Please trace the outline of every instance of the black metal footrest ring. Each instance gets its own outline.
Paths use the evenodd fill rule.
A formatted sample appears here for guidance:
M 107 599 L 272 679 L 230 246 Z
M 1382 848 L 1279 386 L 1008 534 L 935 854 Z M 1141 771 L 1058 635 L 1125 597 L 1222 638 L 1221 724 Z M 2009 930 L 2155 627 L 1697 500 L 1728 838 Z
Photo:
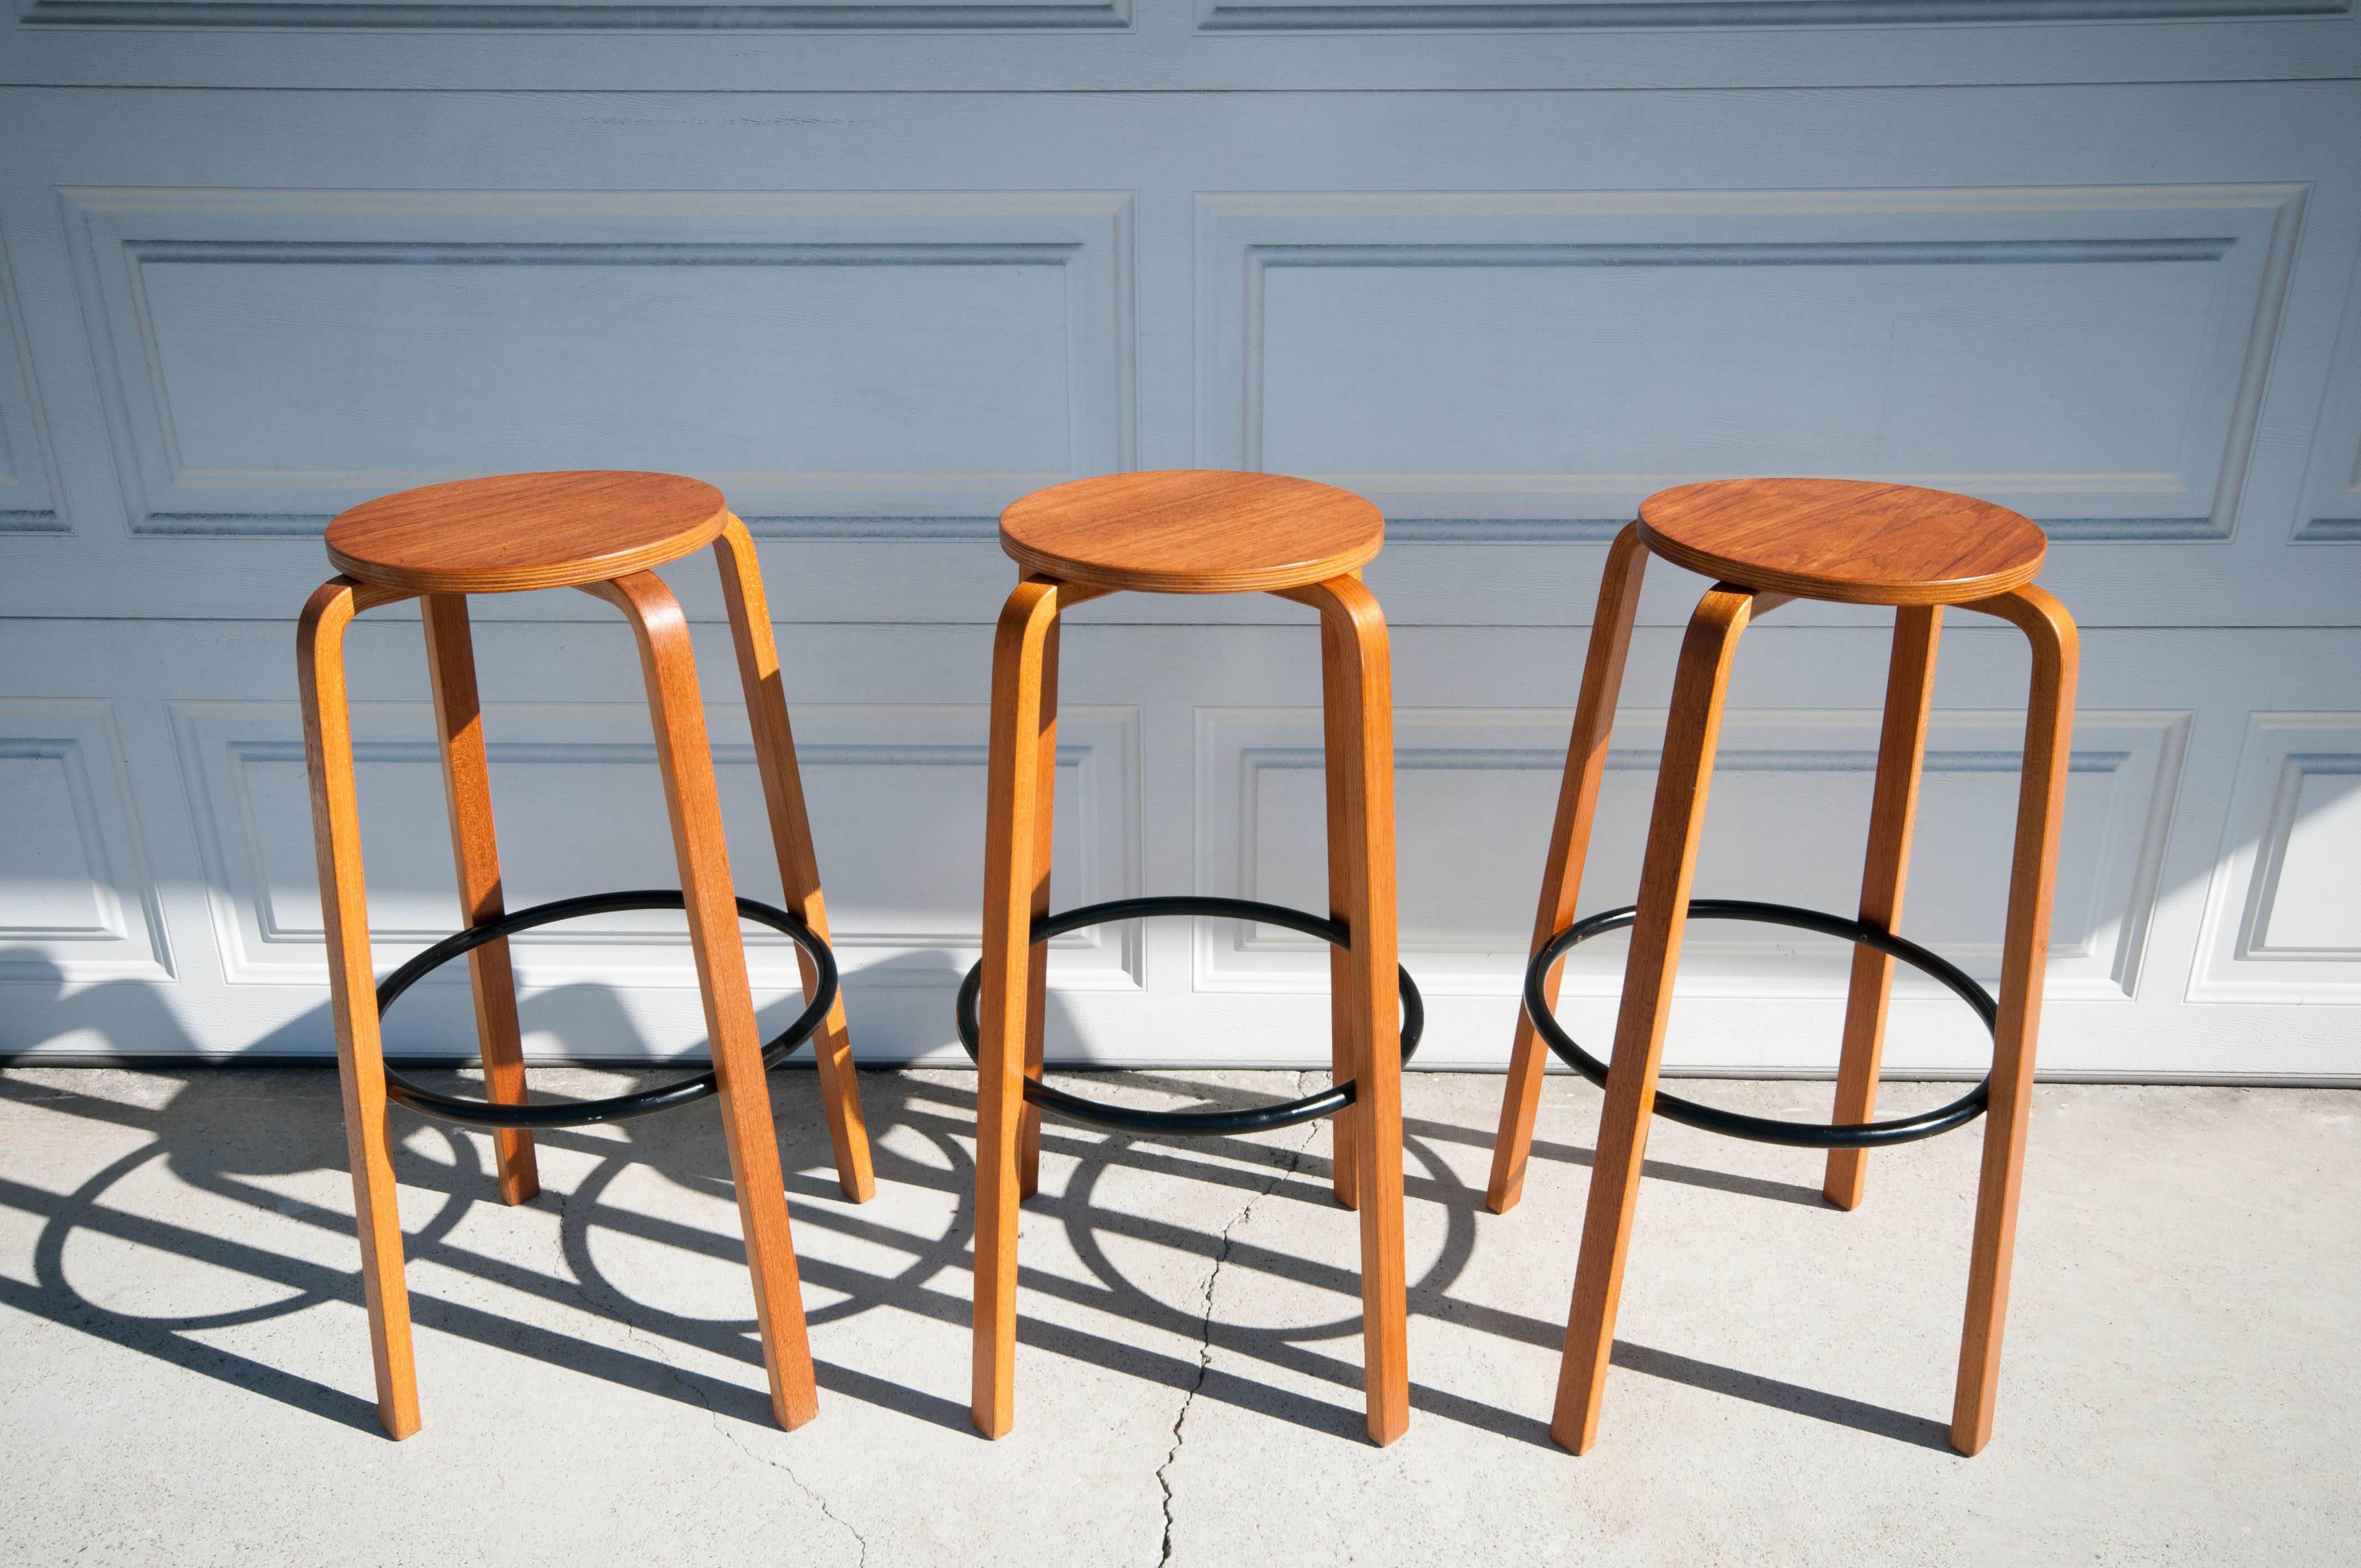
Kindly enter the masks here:
M 1074 1095 L 1035 1079 L 1025 1080 L 1026 1101 L 1084 1124 L 1116 1132 L 1207 1136 L 1238 1135 L 1283 1128 L 1331 1115 L 1354 1102 L 1356 1085 L 1350 1080 L 1297 1100 L 1231 1111 L 1160 1112 L 1105 1103 Z M 1230 898 L 1197 895 L 1168 895 L 1122 900 L 1083 906 L 1034 921 L 1030 940 L 1037 944 L 1075 929 L 1122 920 L 1170 916 L 1210 916 L 1274 925 L 1322 938 L 1337 948 L 1350 948 L 1349 934 L 1339 921 L 1278 905 Z M 981 960 L 966 974 L 955 999 L 955 1020 L 961 1042 L 972 1060 L 980 1052 L 979 1008 L 983 965 Z M 1422 1000 L 1408 970 L 1400 970 L 1401 1017 L 1400 1058 L 1407 1065 L 1416 1049 L 1425 1024 Z
M 389 1062 L 384 1070 L 388 1098 L 424 1115 L 466 1124 L 500 1128 L 540 1129 L 593 1124 L 643 1115 L 693 1102 L 718 1091 L 718 1073 L 712 1070 L 653 1089 L 597 1101 L 540 1105 L 511 1105 L 441 1094 L 404 1079 Z M 465 930 L 434 944 L 394 970 L 376 990 L 379 1015 L 428 972 L 478 947 L 516 932 L 574 918 L 617 911 L 686 908 L 681 891 L 661 889 L 588 895 L 540 905 Z M 777 1066 L 808 1039 L 829 1014 L 839 991 L 839 972 L 829 948 L 798 918 L 776 907 L 741 896 L 736 901 L 739 916 L 785 934 L 811 960 L 816 975 L 802 1013 L 762 1050 L 765 1069 Z
M 1725 1111 L 1660 1091 L 1654 1097 L 1654 1113 L 1677 1123 L 1751 1141 L 1822 1149 L 1882 1147 L 1915 1141 L 1961 1126 L 1984 1113 L 1989 1098 L 1989 1074 L 1967 1093 L 1944 1105 L 1911 1116 L 1850 1125 L 1814 1125 Z M 1808 930 L 1872 948 L 1908 964 L 1933 978 L 1971 1006 L 1989 1031 L 1994 1029 L 1998 1007 L 1990 992 L 1955 965 L 1921 946 L 1860 921 L 1789 905 L 1738 900 L 1698 899 L 1688 904 L 1688 918 L 1751 921 Z M 1587 917 L 1556 935 L 1536 953 L 1525 974 L 1524 1007 L 1536 1030 L 1552 1052 L 1597 1085 L 1606 1086 L 1610 1066 L 1584 1050 L 1555 1019 L 1542 989 L 1549 969 L 1571 948 L 1596 936 L 1633 925 L 1637 906 L 1628 905 Z

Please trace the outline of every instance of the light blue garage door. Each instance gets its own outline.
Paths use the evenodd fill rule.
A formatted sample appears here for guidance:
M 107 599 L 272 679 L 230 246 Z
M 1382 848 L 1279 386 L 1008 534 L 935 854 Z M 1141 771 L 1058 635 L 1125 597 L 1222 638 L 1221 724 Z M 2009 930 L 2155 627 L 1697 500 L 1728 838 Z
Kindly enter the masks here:
M 991 540 L 996 510 L 1036 486 L 1132 466 L 1257 466 L 1330 478 L 1381 503 L 1393 542 L 1369 576 L 1397 627 L 1403 948 L 1434 1010 L 1424 1064 L 1500 1064 L 1603 543 L 1647 491 L 1697 477 L 1767 471 L 1883 476 L 1969 491 L 2029 512 L 2059 541 L 2048 579 L 2087 628 L 2044 1064 L 2092 1073 L 2361 1076 L 2361 38 L 2347 0 L 1737 0 L 1515 5 L 1140 0 L 836 5 L 328 0 L 16 0 L 0 59 L 0 1047 L 62 1052 L 317 1053 L 331 1040 L 293 684 L 292 615 L 324 571 L 323 521 L 367 496 L 471 472 L 576 466 L 676 468 L 719 483 L 762 539 L 855 1024 L 871 1060 L 946 1050 L 950 991 L 976 946 L 988 626 L 1014 574 Z M 1059 902 L 1191 889 L 1318 905 L 1323 871 L 1315 642 L 1304 614 L 1277 601 L 1121 598 L 1077 613 L 1061 734 Z M 511 904 L 670 880 L 670 854 L 631 649 L 620 624 L 578 594 L 476 606 Z M 1875 617 L 1798 604 L 1749 637 L 1735 690 L 1698 891 L 1850 907 L 1874 749 L 1884 637 Z M 1325 1063 L 1324 957 L 1288 933 L 1174 925 L 1061 939 L 1053 1048 L 1104 1060 Z M 1988 975 L 1995 967 L 2026 659 L 2008 633 L 1958 622 L 1946 645 L 1906 929 Z M 456 922 L 415 620 L 389 610 L 356 633 L 356 724 L 381 967 Z M 519 942 L 533 1050 L 626 1056 L 686 1047 L 699 1027 L 678 932 L 619 917 Z M 1686 1068 L 1819 1069 L 1833 1062 L 1845 959 L 1735 932 L 1693 940 L 1672 1058 Z M 1660 568 L 1647 599 L 1585 905 L 1629 898 L 1678 626 L 1700 584 Z M 708 679 L 742 882 L 772 888 L 742 716 Z M 1974 1065 L 1972 1022 L 1905 982 L 1891 1058 L 1901 1069 Z M 469 1028 L 457 970 L 397 1016 L 395 1048 L 450 1051 Z M 1615 955 L 1584 949 L 1567 1014 L 1595 1036 L 1613 1006 Z M 708 566 L 669 573 L 725 660 Z M 758 981 L 785 997 L 793 955 L 757 940 Z

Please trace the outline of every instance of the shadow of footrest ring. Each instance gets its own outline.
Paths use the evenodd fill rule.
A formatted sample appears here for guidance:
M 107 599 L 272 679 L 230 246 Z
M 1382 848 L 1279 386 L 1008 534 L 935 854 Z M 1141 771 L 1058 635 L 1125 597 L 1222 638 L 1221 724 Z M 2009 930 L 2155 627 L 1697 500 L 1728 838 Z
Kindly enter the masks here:
M 1026 1102 L 1085 1124 L 1115 1132 L 1208 1136 L 1238 1135 L 1283 1128 L 1331 1115 L 1355 1102 L 1356 1084 L 1350 1080 L 1298 1100 L 1235 1110 L 1207 1112 L 1158 1112 L 1097 1102 L 1061 1091 L 1038 1080 L 1025 1080 Z M 1349 933 L 1339 921 L 1260 902 L 1200 895 L 1168 895 L 1121 900 L 1083 906 L 1034 921 L 1030 939 L 1035 945 L 1076 929 L 1124 920 L 1169 916 L 1213 916 L 1273 925 L 1319 938 L 1338 948 L 1350 949 Z M 980 1052 L 979 1008 L 983 965 L 980 960 L 966 975 L 955 999 L 955 1020 L 961 1042 L 972 1060 Z M 1416 1049 L 1425 1024 L 1422 999 L 1407 969 L 1399 970 L 1402 1013 L 1400 1034 L 1400 1059 L 1407 1065 Z
M 713 1070 L 656 1088 L 601 1100 L 538 1105 L 512 1105 L 439 1094 L 401 1076 L 389 1062 L 384 1070 L 389 1099 L 430 1117 L 478 1126 L 537 1129 L 594 1124 L 645 1115 L 692 1102 L 718 1092 L 718 1073 Z M 376 990 L 379 1015 L 425 974 L 476 948 L 513 933 L 566 920 L 609 912 L 686 908 L 682 892 L 660 889 L 588 895 L 540 905 L 467 929 L 434 944 L 394 970 Z M 762 1050 L 765 1069 L 776 1067 L 808 1039 L 827 1016 L 839 992 L 839 973 L 829 948 L 799 919 L 776 907 L 741 896 L 735 901 L 740 916 L 785 934 L 811 961 L 816 974 L 803 1012 Z
M 1746 1140 L 1820 1149 L 1882 1147 L 1916 1141 L 1961 1126 L 1984 1113 L 1989 1099 L 1989 1073 L 1967 1093 L 1942 1106 L 1905 1118 L 1843 1125 L 1814 1125 L 1726 1111 L 1658 1091 L 1653 1113 L 1677 1123 Z M 1748 921 L 1803 929 L 1862 945 L 1907 963 L 1942 984 L 1973 1009 L 1989 1032 L 1995 1028 L 1997 1004 L 1989 992 L 1955 965 L 1921 946 L 1860 921 L 1794 906 L 1749 901 L 1702 899 L 1688 904 L 1688 918 Z M 1609 1065 L 1584 1050 L 1556 1020 L 1543 990 L 1547 971 L 1569 949 L 1584 940 L 1635 924 L 1636 905 L 1627 905 L 1587 917 L 1554 936 L 1535 956 L 1525 974 L 1524 1008 L 1535 1029 L 1553 1053 L 1597 1085 L 1607 1085 Z

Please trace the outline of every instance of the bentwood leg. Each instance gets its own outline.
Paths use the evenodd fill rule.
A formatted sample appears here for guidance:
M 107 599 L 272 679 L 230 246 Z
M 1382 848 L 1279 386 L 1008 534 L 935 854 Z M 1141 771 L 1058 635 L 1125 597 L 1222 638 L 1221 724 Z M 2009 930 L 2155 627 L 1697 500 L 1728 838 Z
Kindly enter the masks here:
M 1323 655 L 1325 819 L 1330 916 L 1349 926 L 1355 872 L 1349 809 L 1350 784 L 1347 770 L 1335 761 L 1350 752 L 1347 709 L 1352 698 L 1341 685 L 1342 662 Z M 1332 1084 L 1352 1081 L 1356 1057 L 1353 972 L 1348 948 L 1331 946 Z M 1347 1210 L 1358 1208 L 1358 1161 L 1355 1138 L 1356 1109 L 1349 1107 L 1330 1118 L 1333 1196 Z
M 1046 863 L 1036 865 L 1046 830 L 1038 820 L 1044 773 L 1054 764 L 1054 710 L 1045 707 L 1045 679 L 1060 608 L 1060 584 L 1027 577 L 1009 596 L 997 628 L 993 666 L 981 990 L 972 1402 L 972 1421 L 987 1437 L 1004 1436 L 1013 1426 L 1020 1137 L 1032 970 L 1030 927 L 1045 893 Z
M 1966 606 L 2007 620 L 2026 632 L 2032 648 L 2032 672 L 1994 1045 L 1965 1320 L 1950 1439 L 1954 1449 L 1971 1456 L 1983 1449 L 1992 1433 L 2026 1134 L 2054 883 L 2055 863 L 2067 781 L 2079 661 L 2078 633 L 2071 617 L 2056 598 L 2035 586 Z
M 1544 872 L 1529 958 L 1574 918 L 1647 556 L 1635 525 L 1626 525 L 1609 550 Z M 1535 1124 L 1547 1053 L 1529 1017 L 1520 1008 L 1487 1195 L 1488 1207 L 1504 1214 L 1520 1200 Z M 1554 1004 L 1558 995 L 1563 962 L 1551 968 L 1544 981 L 1544 995 Z
M 1941 606 L 1899 608 L 1896 612 L 1859 912 L 1862 923 L 1893 933 L 1900 920 L 1934 683 Z M 1857 944 L 1853 952 L 1832 1124 L 1865 1124 L 1873 1115 L 1894 960 L 1885 953 Z M 1866 1150 L 1839 1148 L 1828 1152 L 1823 1194 L 1836 1207 L 1849 1211 L 1859 1205 L 1864 1191 Z
M 1756 609 L 1756 596 L 1745 589 L 1718 583 L 1701 600 L 1685 636 L 1669 716 L 1589 1190 L 1552 1431 L 1558 1443 L 1577 1453 L 1587 1451 L 1595 1438 L 1664 1038 L 1730 671 L 1739 639 Z
M 625 611 L 639 642 L 719 1088 L 726 1140 L 746 1246 L 774 1411 L 783 1427 L 794 1429 L 818 1412 L 776 1140 L 687 622 L 666 586 L 649 571 L 587 587 Z
M 775 647 L 753 542 L 741 521 L 732 515 L 715 545 L 786 905 L 825 943 L 829 938 L 827 915 Z M 874 1193 L 872 1162 L 841 993 L 811 1041 L 841 1191 L 855 1202 L 867 1201 Z M 817 980 L 812 959 L 798 949 L 799 969 L 807 993 Z
M 1041 654 L 1039 740 L 1034 811 L 1033 918 L 1047 917 L 1051 905 L 1057 766 L 1057 729 L 1062 611 L 1100 595 L 1085 587 L 1061 583 L 1059 593 L 1060 614 L 1049 625 Z M 1028 946 L 1024 1072 L 1027 1080 L 1038 1083 L 1044 1073 L 1049 947 L 1046 943 Z M 1017 1184 L 1020 1200 L 1034 1197 L 1038 1191 L 1041 1126 L 1040 1112 L 1028 1102 L 1020 1106 L 1017 1139 Z
M 388 1129 L 384 1074 L 366 896 L 344 663 L 345 630 L 358 610 L 408 596 L 339 577 L 323 586 L 307 603 L 300 621 L 298 657 L 302 718 L 346 1129 L 361 1255 L 361 1281 L 371 1341 L 379 1424 L 390 1437 L 404 1439 L 421 1428 L 401 1231 Z
M 1342 914 L 1350 936 L 1347 970 L 1355 1090 L 1350 1140 L 1360 1219 L 1367 1431 L 1379 1446 L 1399 1439 L 1408 1423 L 1400 1018 L 1389 642 L 1381 609 L 1357 577 L 1345 576 L 1284 593 L 1322 613 L 1323 685 L 1344 718 L 1327 725 L 1326 767 L 1344 781 L 1343 824 L 1349 873 Z
M 466 596 L 422 595 L 423 620 L 464 926 L 473 927 L 499 920 L 506 911 Z M 526 1102 L 526 1081 L 510 948 L 504 937 L 473 949 L 467 955 L 487 1099 L 497 1104 L 521 1104 Z M 494 1131 L 500 1191 L 506 1203 L 522 1203 L 539 1193 L 535 1152 L 529 1131 L 503 1127 Z
M 1057 714 L 1062 619 L 1053 619 L 1046 633 L 1041 659 L 1040 704 L 1034 817 L 1032 919 L 1039 920 L 1049 914 L 1054 849 L 1054 823 L 1057 759 Z M 1028 1081 L 1039 1081 L 1044 1071 L 1049 948 L 1046 943 L 1028 946 L 1024 1073 Z M 1042 1120 L 1038 1109 L 1028 1102 L 1020 1107 L 1017 1156 L 1019 1198 L 1029 1198 L 1038 1194 Z

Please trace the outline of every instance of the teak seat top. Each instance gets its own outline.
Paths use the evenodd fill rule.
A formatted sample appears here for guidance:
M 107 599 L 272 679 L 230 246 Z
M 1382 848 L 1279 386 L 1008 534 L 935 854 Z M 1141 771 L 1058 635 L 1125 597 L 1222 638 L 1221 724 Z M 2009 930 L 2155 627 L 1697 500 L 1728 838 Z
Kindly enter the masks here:
M 1899 606 L 1964 603 L 2006 591 L 2034 580 L 2044 563 L 2047 537 L 2033 521 L 2003 507 L 1949 492 L 1889 483 L 1823 478 L 1761 478 L 1699 482 L 1659 492 L 1641 503 L 1640 535 L 1652 552 L 1693 571 L 1740 586 L 1829 601 Z
M 721 491 L 697 479 L 651 472 L 591 470 L 516 474 L 449 482 L 407 490 L 366 502 L 335 517 L 325 531 L 328 555 L 338 570 L 356 579 L 420 593 L 482 594 L 571 586 L 609 580 L 677 559 L 708 544 L 721 532 L 730 517 Z
M 1027 569 L 1053 578 L 1119 590 L 1166 593 L 1223 593 L 1268 591 L 1322 582 L 1351 572 L 1378 554 L 1383 542 L 1383 518 L 1373 503 L 1343 489 L 1282 476 L 1211 470 L 1170 470 L 1105 476 L 1062 484 L 1023 497 L 1001 514 L 1003 549 Z

